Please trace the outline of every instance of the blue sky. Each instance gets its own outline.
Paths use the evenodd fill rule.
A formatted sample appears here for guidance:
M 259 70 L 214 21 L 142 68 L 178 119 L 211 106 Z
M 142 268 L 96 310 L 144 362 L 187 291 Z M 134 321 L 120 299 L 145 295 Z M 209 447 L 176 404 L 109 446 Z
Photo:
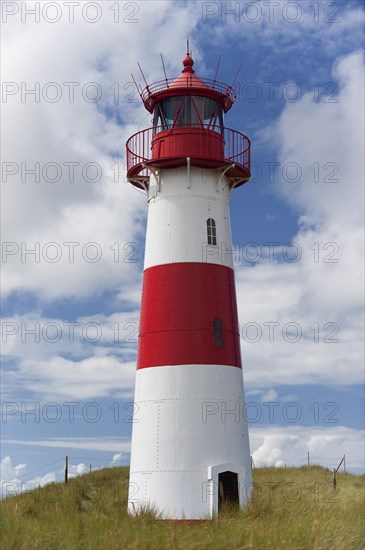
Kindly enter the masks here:
M 150 125 L 150 117 L 135 94 L 130 73 L 137 75 L 139 60 L 149 83 L 164 78 L 159 56 L 162 51 L 169 77 L 179 75 L 188 34 L 198 75 L 213 79 L 218 58 L 222 54 L 218 79 L 231 84 L 238 67 L 242 64 L 236 103 L 227 114 L 225 124 L 246 134 L 252 141 L 253 180 L 233 193 L 231 211 L 241 337 L 252 454 L 256 465 L 305 464 L 309 450 L 311 459 L 333 469 L 345 453 L 348 468 L 355 472 L 364 471 L 363 420 L 363 147 L 363 2 L 145 2 L 124 2 L 102 2 L 82 2 L 72 15 L 62 1 L 45 13 L 41 6 L 38 23 L 29 12 L 33 2 L 3 3 L 3 182 L 2 186 L 3 224 L 2 382 L 3 414 L 1 458 L 3 482 L 44 482 L 62 478 L 64 457 L 69 454 L 74 475 L 93 467 L 128 463 L 146 213 L 145 197 L 125 182 L 125 141 L 135 132 Z M 33 408 L 37 414 L 24 414 Z

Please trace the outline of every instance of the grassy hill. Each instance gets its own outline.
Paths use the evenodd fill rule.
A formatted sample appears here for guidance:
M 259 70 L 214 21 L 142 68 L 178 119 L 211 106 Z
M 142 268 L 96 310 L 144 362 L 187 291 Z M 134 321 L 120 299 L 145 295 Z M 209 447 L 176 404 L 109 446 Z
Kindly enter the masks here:
M 298 468 L 262 468 L 254 470 L 255 493 L 254 500 L 245 512 L 228 508 L 222 511 L 218 518 L 206 522 L 176 523 L 162 521 L 147 513 L 132 519 L 126 514 L 128 478 L 128 468 L 110 468 L 101 470 L 70 480 L 68 484 L 52 484 L 18 496 L 10 497 L 0 503 L 1 511 L 2 548 L 9 550 L 35 549 L 40 550 L 96 549 L 145 550 L 207 550 L 243 549 L 268 550 L 296 549 L 307 550 L 356 550 L 364 548 L 364 490 L 365 476 L 355 476 L 348 474 L 338 474 L 336 491 L 332 490 L 332 472 L 318 466 Z

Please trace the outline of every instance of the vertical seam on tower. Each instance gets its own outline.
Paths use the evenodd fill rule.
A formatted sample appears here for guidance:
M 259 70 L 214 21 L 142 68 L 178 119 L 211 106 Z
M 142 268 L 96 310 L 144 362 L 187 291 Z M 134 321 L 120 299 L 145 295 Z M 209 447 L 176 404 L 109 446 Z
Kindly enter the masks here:
M 221 421 L 223 424 L 223 428 L 224 438 L 224 446 L 226 450 L 227 442 L 226 421 L 226 416 L 225 418 L 225 422 L 223 423 L 223 419 L 222 414 L 223 398 L 222 383 L 222 366 L 220 366 L 219 369 L 219 388 L 221 404 Z
M 214 283 L 215 299 L 216 311 L 219 312 L 219 303 L 218 292 L 217 277 L 217 273 L 218 272 L 214 271 Z M 217 348 L 216 351 L 217 355 L 218 353 L 219 360 L 221 360 L 221 348 Z M 225 338 L 224 337 L 224 323 L 222 328 L 223 348 L 224 346 L 224 342 Z
M 160 434 L 160 403 L 158 403 L 157 406 L 157 420 L 156 439 L 156 468 L 158 471 L 159 467 L 159 454 Z

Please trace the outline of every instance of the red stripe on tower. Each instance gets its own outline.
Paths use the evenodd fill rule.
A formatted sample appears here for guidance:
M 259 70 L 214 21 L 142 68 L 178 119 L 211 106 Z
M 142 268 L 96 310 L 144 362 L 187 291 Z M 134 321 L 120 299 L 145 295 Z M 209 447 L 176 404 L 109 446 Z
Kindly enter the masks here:
M 150 268 L 145 271 L 143 285 L 139 342 L 138 369 L 165 365 L 208 364 L 227 365 L 241 368 L 241 360 L 235 287 L 233 270 L 225 266 L 215 264 L 190 262 L 162 265 Z

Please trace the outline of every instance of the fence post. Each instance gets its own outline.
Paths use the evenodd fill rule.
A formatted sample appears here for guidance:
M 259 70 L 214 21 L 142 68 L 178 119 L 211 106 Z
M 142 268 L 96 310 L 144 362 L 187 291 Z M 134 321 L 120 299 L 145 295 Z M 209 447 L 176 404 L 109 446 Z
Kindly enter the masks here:
M 310 466 L 310 455 L 308 450 L 307 455 L 307 466 Z
M 336 470 L 334 467 L 333 474 L 334 472 L 333 483 L 333 487 L 335 491 L 336 489 Z
M 65 483 L 68 483 L 68 456 L 66 456 L 65 465 L 65 480 L 64 478 Z
M 345 459 L 345 455 L 344 453 L 343 460 L 344 473 L 346 473 L 346 468 Z

